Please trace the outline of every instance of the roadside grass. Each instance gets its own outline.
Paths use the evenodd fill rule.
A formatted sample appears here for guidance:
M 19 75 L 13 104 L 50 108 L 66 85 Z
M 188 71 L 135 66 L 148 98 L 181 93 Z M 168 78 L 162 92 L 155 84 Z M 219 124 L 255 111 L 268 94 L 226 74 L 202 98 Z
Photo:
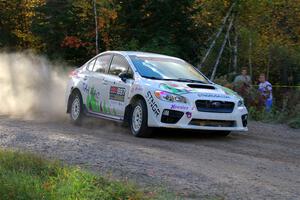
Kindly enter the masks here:
M 62 200 L 85 199 L 90 200 L 95 199 L 108 200 L 119 199 L 138 200 L 163 199 L 173 199 L 172 194 L 158 194 L 155 192 L 146 192 L 139 189 L 132 183 L 111 180 L 76 167 L 65 166 L 61 163 L 57 161 L 49 161 L 33 154 L 10 151 L 0 149 L 0 199 L 3 200 L 28 200 L 36 199 L 55 200 L 59 199 Z
M 256 108 L 252 107 L 248 108 L 250 119 L 257 121 L 261 121 L 267 123 L 282 123 L 286 124 L 290 127 L 296 129 L 300 129 L 300 113 L 298 112 L 300 104 L 296 106 L 299 107 L 295 109 L 293 114 L 289 114 L 289 112 L 284 111 L 280 111 L 276 109 L 272 109 L 271 113 L 270 111 L 269 113 L 261 110 L 257 110 Z

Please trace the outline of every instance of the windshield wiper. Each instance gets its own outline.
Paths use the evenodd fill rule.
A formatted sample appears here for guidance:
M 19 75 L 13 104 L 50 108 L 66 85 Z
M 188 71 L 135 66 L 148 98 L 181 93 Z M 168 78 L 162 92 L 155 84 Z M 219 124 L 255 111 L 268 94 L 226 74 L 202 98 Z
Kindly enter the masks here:
M 143 76 L 141 77 L 151 79 L 158 80 L 164 80 L 164 79 L 152 76 Z

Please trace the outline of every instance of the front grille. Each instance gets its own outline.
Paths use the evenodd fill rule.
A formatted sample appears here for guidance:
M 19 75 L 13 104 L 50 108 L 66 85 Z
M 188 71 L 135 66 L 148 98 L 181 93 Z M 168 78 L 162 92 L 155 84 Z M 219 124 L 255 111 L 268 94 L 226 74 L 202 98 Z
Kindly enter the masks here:
M 235 127 L 235 121 L 223 120 L 214 120 L 198 119 L 192 119 L 189 124 L 190 125 L 200 126 L 217 127 Z
M 196 103 L 197 110 L 201 112 L 206 112 L 223 113 L 232 113 L 235 105 L 233 102 L 220 101 L 202 100 L 198 100 L 194 103 Z

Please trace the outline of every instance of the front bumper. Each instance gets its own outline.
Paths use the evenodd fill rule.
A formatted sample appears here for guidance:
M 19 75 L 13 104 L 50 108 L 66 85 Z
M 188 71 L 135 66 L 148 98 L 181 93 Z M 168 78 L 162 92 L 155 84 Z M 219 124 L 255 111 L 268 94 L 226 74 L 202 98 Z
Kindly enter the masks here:
M 223 131 L 248 131 L 247 124 L 248 113 L 246 107 L 235 107 L 232 113 L 199 112 L 194 106 L 177 106 L 178 109 L 172 109 L 173 105 L 167 103 L 160 108 L 161 112 L 159 116 L 155 116 L 151 115 L 148 118 L 148 126 L 153 127 L 175 128 L 182 129 L 206 130 Z M 168 116 L 174 116 L 178 119 L 168 119 Z

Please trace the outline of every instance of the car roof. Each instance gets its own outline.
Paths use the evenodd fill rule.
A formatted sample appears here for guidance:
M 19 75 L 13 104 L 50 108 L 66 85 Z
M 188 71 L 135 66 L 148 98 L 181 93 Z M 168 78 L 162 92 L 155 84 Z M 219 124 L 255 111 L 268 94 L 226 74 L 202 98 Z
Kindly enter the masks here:
M 102 53 L 114 53 L 121 54 L 125 56 L 136 56 L 153 57 L 168 58 L 179 59 L 177 60 L 182 60 L 182 59 L 175 57 L 165 55 L 154 53 L 149 52 L 133 51 L 107 51 Z

